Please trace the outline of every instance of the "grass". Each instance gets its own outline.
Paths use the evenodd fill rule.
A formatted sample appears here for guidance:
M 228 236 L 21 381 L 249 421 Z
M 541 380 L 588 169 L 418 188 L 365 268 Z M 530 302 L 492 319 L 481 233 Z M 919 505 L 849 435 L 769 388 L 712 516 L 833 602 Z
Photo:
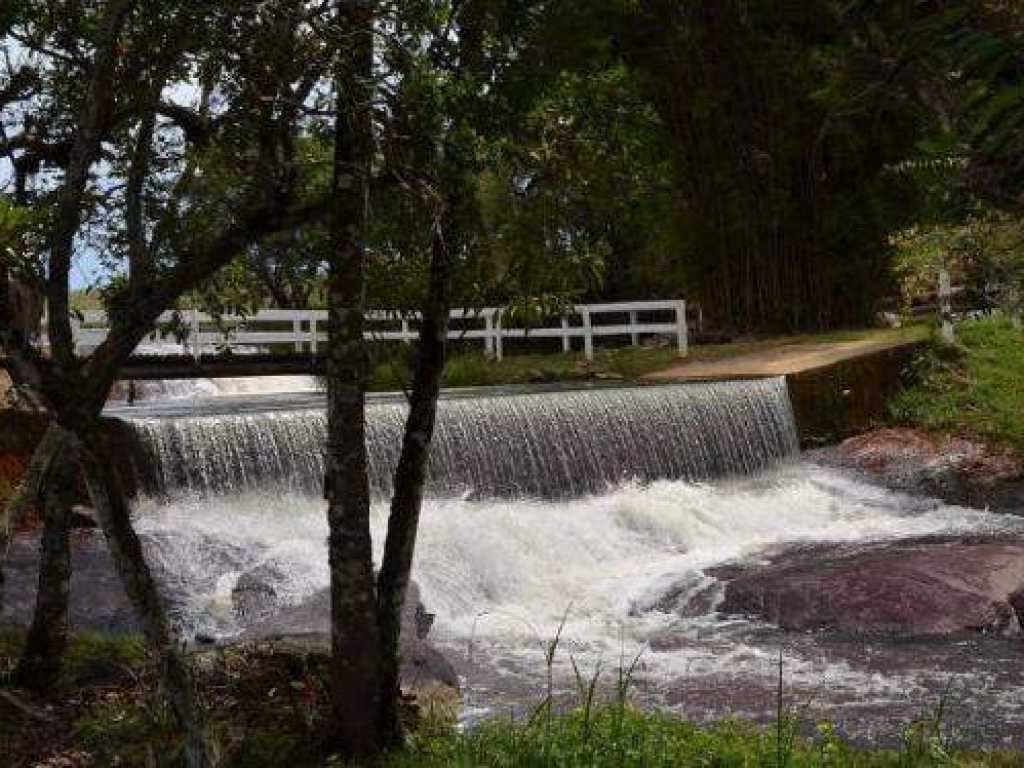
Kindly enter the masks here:
M 635 381 L 648 374 L 667 369 L 681 362 L 675 345 L 664 345 L 597 349 L 593 362 L 587 363 L 582 353 L 516 354 L 509 355 L 499 362 L 487 359 L 481 352 L 458 352 L 451 355 L 445 372 L 444 387 L 473 387 L 599 379 Z M 722 344 L 691 346 L 688 361 L 718 360 L 797 344 L 820 343 L 836 343 L 865 340 L 892 341 L 907 341 L 923 339 L 928 335 L 925 326 L 916 325 L 901 329 L 869 329 L 748 339 Z M 392 347 L 376 362 L 369 382 L 372 391 L 394 391 L 408 388 L 411 380 L 409 349 Z
M 900 394 L 891 405 L 893 417 L 897 422 L 920 425 L 939 431 L 974 435 L 1024 452 L 1024 333 L 1005 319 L 984 319 L 963 324 L 957 328 L 957 344 L 950 346 L 933 338 L 915 362 L 914 372 L 917 383 Z
M 372 764 L 378 768 L 542 768 L 666 768 L 678 766 L 712 766 L 746 768 L 950 768 L 1024 766 L 1024 751 L 968 751 L 956 749 L 942 720 L 942 706 L 893 735 L 892 746 L 881 748 L 858 747 L 841 738 L 832 724 L 801 721 L 784 710 L 779 695 L 775 722 L 765 727 L 730 718 L 708 726 L 698 726 L 668 712 L 641 712 L 628 702 L 632 665 L 619 671 L 612 698 L 596 702 L 597 679 L 577 675 L 576 704 L 558 714 L 551 705 L 550 687 L 532 714 L 519 720 L 499 719 L 464 731 L 454 726 L 449 712 L 435 718 L 433 708 L 411 706 L 408 746 Z M 156 684 L 155 672 L 137 637 L 74 636 L 65 681 L 46 701 L 31 701 L 34 707 L 45 707 L 61 721 L 46 727 L 7 714 L 0 700 L 0 752 L 9 759 L 3 765 L 84 766 L 177 766 L 181 759 L 181 740 Z M 206 708 L 209 739 L 225 768 L 338 767 L 347 763 L 324 755 L 320 746 L 328 711 L 326 654 L 304 646 L 257 643 L 193 656 L 201 696 Z M 12 668 L 24 635 L 20 631 L 0 630 L 0 670 Z M 557 636 L 550 646 L 551 659 L 559 642 Z
M 798 736 L 798 722 L 788 718 L 763 729 L 737 720 L 702 728 L 666 713 L 646 713 L 613 705 L 587 713 L 583 708 L 552 719 L 550 723 L 519 724 L 495 723 L 459 735 L 448 731 L 414 739 L 412 749 L 386 760 L 387 768 L 424 768 L 459 767 L 530 768 L 548 766 L 588 768 L 675 768 L 679 766 L 706 766 L 748 768 L 825 768 L 829 767 L 872 768 L 912 768 L 928 766 L 1019 766 L 1024 764 L 1024 755 L 1016 752 L 973 752 L 952 750 L 934 720 L 914 724 L 903 731 L 896 747 L 884 749 L 858 748 L 839 738 L 830 723 L 817 724 L 811 736 Z
M 515 722 L 505 718 L 462 731 L 454 726 L 449 711 L 435 718 L 433 708 L 411 705 L 408 747 L 373 764 L 381 768 L 491 767 L 496 768 L 666 768 L 677 766 L 712 766 L 746 768 L 915 768 L 993 766 L 1024 766 L 1024 753 L 1017 751 L 961 751 L 954 748 L 942 719 L 942 707 L 893 735 L 893 747 L 859 748 L 842 739 L 831 724 L 805 722 L 784 711 L 780 695 L 775 722 L 765 727 L 731 719 L 701 727 L 666 712 L 642 712 L 629 704 L 630 667 L 620 670 L 612 699 L 597 703 L 594 694 L 598 679 L 578 675 L 575 706 L 558 714 L 551 705 L 550 687 L 531 715 Z M 45 700 L 32 700 L 33 707 L 45 707 L 60 721 L 47 727 L 9 714 L 0 702 L 0 751 L 7 759 L 5 766 L 179 766 L 182 743 L 156 684 L 155 671 L 137 637 L 74 636 L 64 683 Z M 326 654 L 304 646 L 255 643 L 193 656 L 200 692 L 207 714 L 209 739 L 225 768 L 340 767 L 346 763 L 323 755 L 320 745 L 328 711 Z M 12 668 L 24 635 L 20 631 L 0 630 L 0 671 Z M 557 637 L 549 646 L 552 659 L 558 644 Z

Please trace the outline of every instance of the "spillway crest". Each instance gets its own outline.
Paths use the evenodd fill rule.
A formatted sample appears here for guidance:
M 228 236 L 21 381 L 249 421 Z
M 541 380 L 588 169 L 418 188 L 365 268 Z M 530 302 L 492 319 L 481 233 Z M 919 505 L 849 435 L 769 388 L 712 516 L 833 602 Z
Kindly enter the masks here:
M 434 494 L 471 493 L 480 496 L 566 498 L 600 492 L 626 481 L 668 479 L 702 481 L 724 476 L 750 474 L 798 452 L 798 439 L 784 379 L 705 383 L 645 388 L 608 388 L 527 394 L 446 397 L 440 401 L 436 433 L 429 468 L 429 491 Z M 160 492 L 222 493 L 273 487 L 318 494 L 323 482 L 326 416 L 322 408 L 133 419 L 153 474 L 152 483 Z M 400 400 L 372 401 L 367 408 L 367 440 L 373 491 L 381 496 L 390 493 L 407 410 Z

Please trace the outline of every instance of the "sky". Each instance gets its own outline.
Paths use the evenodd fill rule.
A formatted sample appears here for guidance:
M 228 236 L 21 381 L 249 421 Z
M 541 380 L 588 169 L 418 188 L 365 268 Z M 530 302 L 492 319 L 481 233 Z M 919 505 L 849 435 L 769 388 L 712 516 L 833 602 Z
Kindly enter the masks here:
M 103 274 L 96 251 L 86 243 L 80 242 L 76 249 L 76 254 L 71 273 L 71 286 L 73 290 L 80 290 L 94 284 Z M 178 83 L 169 87 L 164 95 L 165 100 L 184 105 L 195 106 L 199 101 L 199 87 L 193 83 Z M 24 48 L 14 40 L 7 38 L 0 41 L 0 56 L 4 61 L 3 67 L 16 69 L 26 62 L 28 55 Z M 12 192 L 14 180 L 13 168 L 10 158 L 0 156 L 0 194 Z M 9 109 L 3 116 L 3 128 L 9 134 L 18 132 L 18 113 Z M 100 168 L 97 173 L 97 182 L 102 186 L 107 172 Z

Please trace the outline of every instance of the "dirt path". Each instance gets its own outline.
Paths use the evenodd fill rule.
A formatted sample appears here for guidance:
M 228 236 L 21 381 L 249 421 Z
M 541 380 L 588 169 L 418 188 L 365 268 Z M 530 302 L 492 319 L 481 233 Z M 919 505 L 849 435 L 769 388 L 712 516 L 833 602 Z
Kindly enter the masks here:
M 840 342 L 790 344 L 737 356 L 713 360 L 696 360 L 684 361 L 666 370 L 648 374 L 643 378 L 655 380 L 711 380 L 757 378 L 789 375 L 830 366 L 843 361 L 914 343 L 903 340 L 888 340 L 866 339 L 856 341 Z

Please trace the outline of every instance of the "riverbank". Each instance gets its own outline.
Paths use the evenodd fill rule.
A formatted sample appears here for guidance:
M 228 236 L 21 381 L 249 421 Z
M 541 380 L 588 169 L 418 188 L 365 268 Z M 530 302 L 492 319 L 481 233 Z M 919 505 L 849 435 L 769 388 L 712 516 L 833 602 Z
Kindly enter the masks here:
M 892 413 L 896 424 L 920 426 L 947 435 L 971 436 L 1022 453 L 1024 446 L 1024 332 L 1005 319 L 995 318 L 964 323 L 958 326 L 956 344 L 947 345 L 933 339 L 918 355 L 911 372 L 915 383 L 893 400 Z
M 856 767 L 1024 766 L 1024 752 L 1013 750 L 976 751 L 959 749 L 954 731 L 943 719 L 942 707 L 956 702 L 922 704 L 920 719 L 894 725 L 890 747 L 875 748 L 853 745 L 830 723 L 809 721 L 784 687 L 779 690 L 773 722 L 762 726 L 730 719 L 702 727 L 664 712 L 643 712 L 632 707 L 627 669 L 606 673 L 621 680 L 620 694 L 601 700 L 590 697 L 590 678 L 581 678 L 556 712 L 544 704 L 547 695 L 538 691 L 533 715 L 511 720 L 505 717 L 466 731 L 454 728 L 452 699 L 443 692 L 424 690 L 406 701 L 405 717 L 411 734 L 407 750 L 384 757 L 382 768 L 447 768 L 451 766 L 549 766 L 607 768 L 707 765 L 724 766 Z M 182 746 L 156 688 L 155 671 L 138 638 L 77 635 L 73 640 L 65 677 L 58 689 L 41 698 L 0 685 L 0 748 L 5 768 L 86 768 L 115 765 L 127 768 L 178 765 Z M 341 766 L 321 745 L 328 714 L 327 655 L 291 644 L 258 643 L 205 653 L 195 659 L 200 694 L 208 715 L 208 736 L 224 768 Z M 0 680 L 16 654 L 21 636 L 0 631 Z
M 889 403 L 887 422 L 839 443 L 807 453 L 808 457 L 824 465 L 854 471 L 870 480 L 905 493 L 941 499 L 947 503 L 1014 514 L 1024 514 L 1024 333 L 1005 320 L 987 319 L 958 325 L 956 345 L 947 345 L 933 339 L 921 346 L 910 365 L 909 385 L 896 394 Z

